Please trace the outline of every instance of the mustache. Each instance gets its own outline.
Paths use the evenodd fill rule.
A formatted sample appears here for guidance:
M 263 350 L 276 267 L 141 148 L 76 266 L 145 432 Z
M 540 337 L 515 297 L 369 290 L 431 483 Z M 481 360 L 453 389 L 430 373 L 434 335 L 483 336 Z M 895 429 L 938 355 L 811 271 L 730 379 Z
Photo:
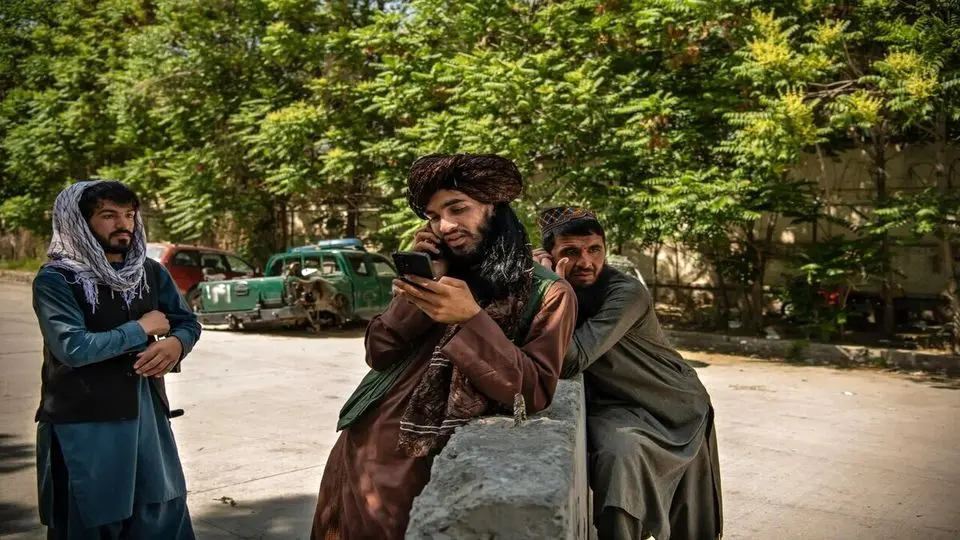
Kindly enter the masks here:
M 126 234 L 130 236 L 134 236 L 133 235 L 132 231 L 127 231 L 129 230 L 121 229 L 123 230 L 119 230 L 112 232 L 109 236 L 111 237 L 116 236 L 122 234 Z
M 458 228 L 443 235 L 441 239 L 445 240 L 450 237 L 458 235 L 465 236 L 472 238 L 474 238 L 478 235 L 475 235 L 469 231 L 462 228 Z

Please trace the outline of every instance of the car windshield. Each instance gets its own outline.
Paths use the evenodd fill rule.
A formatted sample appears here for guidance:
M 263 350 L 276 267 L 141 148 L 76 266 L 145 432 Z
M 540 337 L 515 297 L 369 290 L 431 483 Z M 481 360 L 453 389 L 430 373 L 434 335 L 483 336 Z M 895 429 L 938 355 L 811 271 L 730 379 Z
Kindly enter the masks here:
M 155 246 L 147 246 L 146 252 L 146 256 L 154 260 L 159 262 L 161 257 L 164 250 L 163 247 Z

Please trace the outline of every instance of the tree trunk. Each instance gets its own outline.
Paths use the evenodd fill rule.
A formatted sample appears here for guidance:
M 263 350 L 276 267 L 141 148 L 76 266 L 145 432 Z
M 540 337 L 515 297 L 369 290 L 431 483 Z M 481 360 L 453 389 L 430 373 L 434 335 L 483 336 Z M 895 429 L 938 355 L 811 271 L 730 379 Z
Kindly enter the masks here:
M 953 188 L 950 175 L 946 174 L 947 164 L 946 150 L 947 130 L 947 124 L 945 115 L 941 115 L 938 119 L 935 127 L 936 141 L 934 172 L 937 190 L 943 198 L 947 198 L 953 193 Z M 939 233 L 942 253 L 947 270 L 948 280 L 960 278 L 957 267 L 954 263 L 952 243 L 953 237 L 951 226 L 943 220 L 939 228 Z
M 675 281 L 674 285 L 675 295 L 674 301 L 678 306 L 681 302 L 681 275 L 679 251 L 680 251 L 679 244 L 675 243 L 674 248 Z
M 279 246 L 281 250 L 285 250 L 291 246 L 291 242 L 289 226 L 288 212 L 289 210 L 286 201 L 281 201 L 278 206 L 278 214 L 276 222 L 280 225 L 280 231 Z
M 751 295 L 751 316 L 750 327 L 752 331 L 759 332 L 763 325 L 763 282 L 760 280 L 755 280 L 751 285 L 750 293 Z
M 745 230 L 747 255 L 752 259 L 753 272 L 745 292 L 748 310 L 746 323 L 746 327 L 753 332 L 757 332 L 763 327 L 763 290 L 765 274 L 766 256 L 766 248 L 758 243 L 755 232 L 752 227 Z M 771 215 L 771 222 L 765 228 L 764 238 L 772 238 L 771 228 L 775 226 L 775 220 Z
M 358 231 L 358 223 L 359 213 L 357 208 L 351 204 L 347 209 L 347 213 L 345 237 L 350 238 L 356 238 Z
M 719 304 L 721 308 L 718 324 L 725 330 L 729 330 L 730 309 L 731 311 L 730 300 L 727 294 L 727 284 L 721 272 L 717 271 L 717 283 L 719 290 L 720 299 Z
M 951 226 L 945 222 L 941 222 L 938 233 L 943 260 L 946 267 L 947 280 L 945 289 L 941 294 L 947 300 L 951 318 L 951 336 L 950 345 L 951 353 L 957 354 L 960 347 L 960 292 L 956 289 L 960 281 L 960 271 L 954 260 L 952 241 L 953 237 Z M 947 131 L 946 116 L 940 115 L 934 128 L 936 149 L 935 154 L 934 174 L 938 193 L 944 198 L 949 197 L 953 189 L 950 175 L 946 174 L 946 149 Z
M 279 220 L 281 203 L 272 198 L 266 198 L 262 203 L 258 218 L 256 219 L 249 243 L 249 250 L 256 264 L 264 264 L 270 256 L 279 251 L 277 229 L 283 222 Z
M 759 245 L 754 242 L 753 246 L 754 256 L 754 278 L 751 287 L 751 294 L 752 298 L 751 305 L 752 312 L 751 317 L 754 331 L 758 331 L 764 327 L 764 310 L 765 306 L 764 293 L 766 267 L 771 256 L 771 249 L 779 216 L 778 214 L 770 214 L 764 232 L 764 236 Z
M 659 255 L 663 244 L 659 242 L 654 242 L 653 265 L 653 274 L 652 295 L 653 303 L 655 306 L 658 298 L 657 292 L 658 294 L 659 270 Z
M 357 238 L 359 235 L 359 201 L 363 199 L 363 179 L 359 176 L 354 176 L 351 183 L 350 194 L 346 197 L 347 205 L 347 215 L 345 229 L 345 237 L 350 238 Z
M 721 271 L 721 256 L 715 247 L 711 247 L 704 250 L 709 261 L 713 268 L 719 293 L 719 299 L 715 298 L 715 303 L 719 308 L 719 313 L 716 319 L 716 325 L 725 331 L 729 331 L 729 323 L 731 315 L 731 303 L 728 294 L 726 279 Z
M 884 318 L 883 333 L 890 337 L 895 332 L 894 289 L 889 233 L 885 230 L 881 235 L 881 255 L 883 279 Z M 887 179 L 885 137 L 875 135 L 873 159 L 875 184 L 877 193 L 877 208 L 885 207 L 888 197 L 886 179 Z

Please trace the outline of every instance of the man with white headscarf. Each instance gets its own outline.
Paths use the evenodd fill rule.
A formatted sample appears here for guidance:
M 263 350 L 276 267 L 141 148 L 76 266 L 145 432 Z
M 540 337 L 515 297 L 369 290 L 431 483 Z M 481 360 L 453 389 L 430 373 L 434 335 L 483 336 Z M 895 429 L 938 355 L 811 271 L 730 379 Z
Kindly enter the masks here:
M 158 263 L 146 257 L 146 239 L 136 194 L 120 182 L 95 181 L 73 184 L 58 195 L 54 206 L 53 233 L 48 260 L 33 282 L 33 301 L 44 341 L 37 445 L 40 521 L 48 527 L 48 539 L 153 539 L 190 540 L 195 538 L 186 503 L 186 486 L 169 419 L 171 415 L 162 376 L 177 369 L 199 338 L 200 326 L 180 296 L 169 273 Z

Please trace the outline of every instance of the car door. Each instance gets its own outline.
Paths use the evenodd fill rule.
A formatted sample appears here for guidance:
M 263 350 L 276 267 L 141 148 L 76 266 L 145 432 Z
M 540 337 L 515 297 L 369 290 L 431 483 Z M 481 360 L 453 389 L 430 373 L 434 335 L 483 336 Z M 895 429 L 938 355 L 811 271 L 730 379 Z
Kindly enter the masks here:
M 358 251 L 341 251 L 342 255 L 350 267 L 351 277 L 353 284 L 353 303 L 356 316 L 363 319 L 369 319 L 379 313 L 379 284 L 377 275 L 367 253 Z
M 381 255 L 377 254 L 369 254 L 371 260 L 378 279 L 379 290 L 378 299 L 378 313 L 383 311 L 389 305 L 393 298 L 392 289 L 393 280 L 397 277 L 397 272 L 392 261 Z

